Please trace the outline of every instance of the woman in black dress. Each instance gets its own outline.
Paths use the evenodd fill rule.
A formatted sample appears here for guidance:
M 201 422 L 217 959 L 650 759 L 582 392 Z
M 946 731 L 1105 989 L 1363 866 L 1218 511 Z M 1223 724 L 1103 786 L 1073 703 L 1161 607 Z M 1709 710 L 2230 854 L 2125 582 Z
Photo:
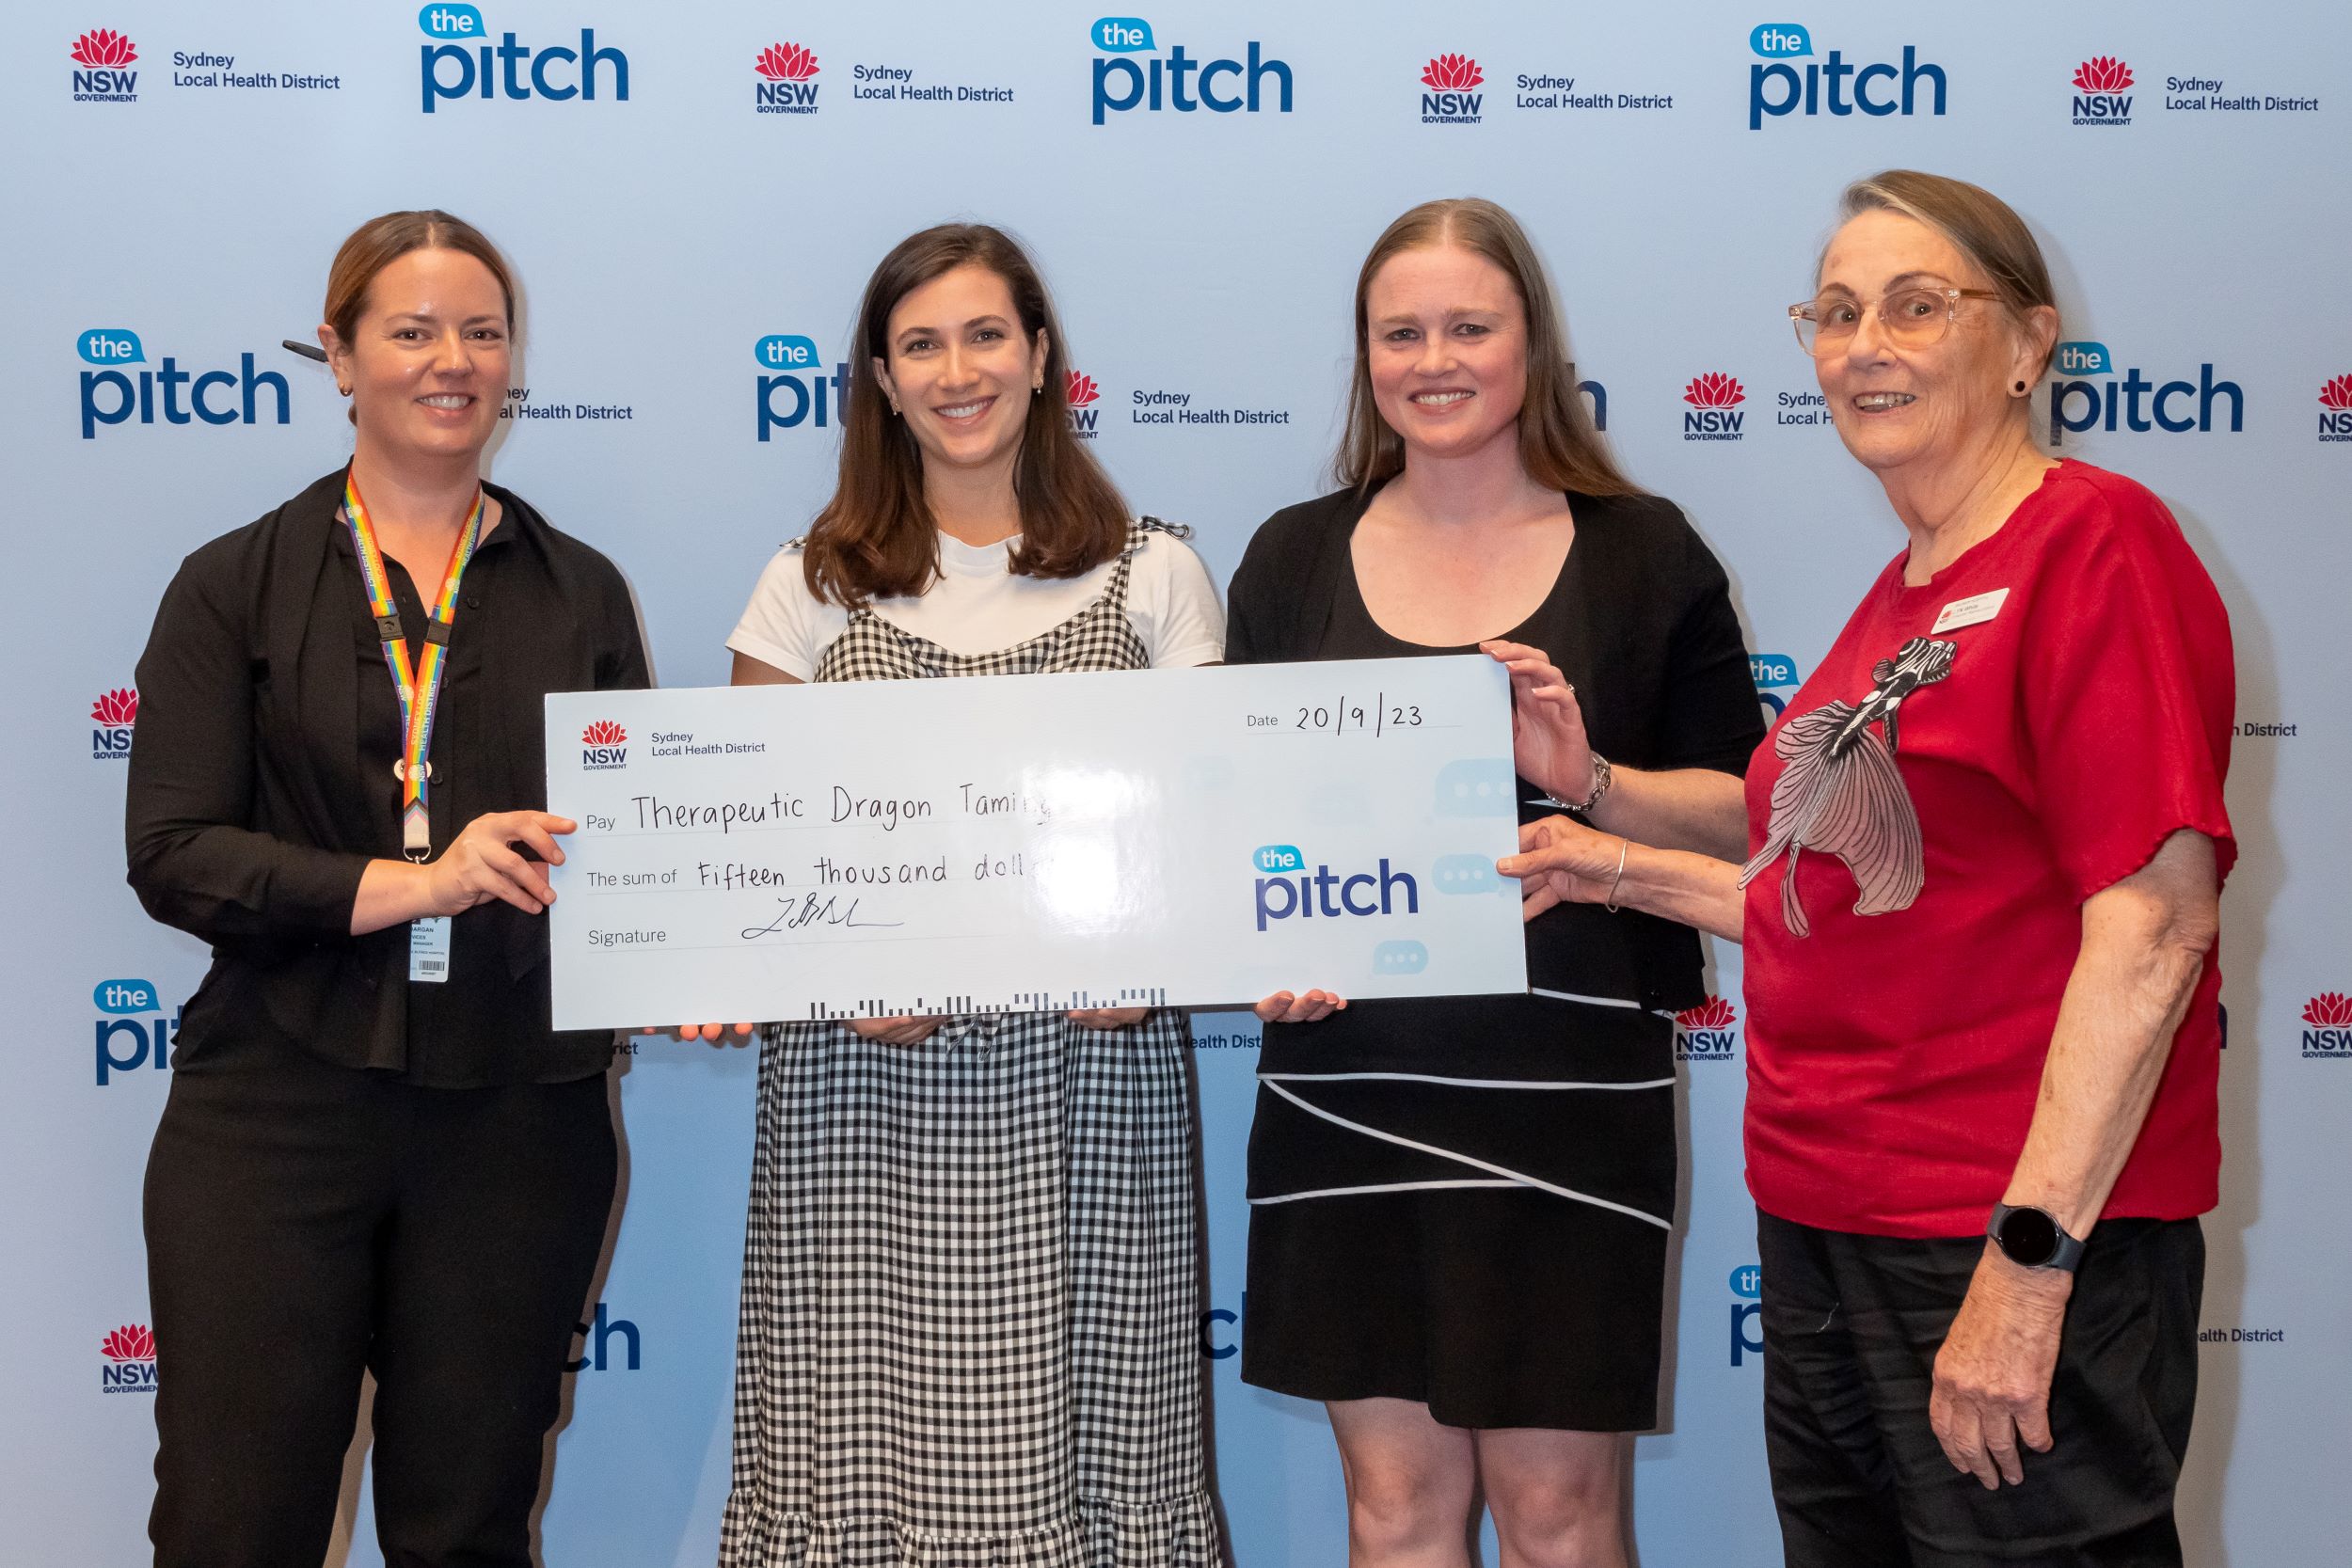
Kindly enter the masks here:
M 1248 1184 L 1252 1207 L 1243 1377 L 1255 1385 L 1327 1402 L 1347 1479 L 1353 1563 L 1465 1564 L 1472 1497 L 1483 1488 L 1508 1564 L 1622 1565 L 1623 1433 L 1654 1426 L 1665 1252 L 1677 1185 L 1671 1014 L 1704 999 L 1700 949 L 1692 931 L 1646 916 L 1564 905 L 1526 927 L 1531 995 L 1348 1004 L 1319 990 L 1268 997 Z M 1763 727 L 1724 573 L 1673 504 L 1641 493 L 1616 470 L 1578 401 L 1550 285 L 1520 228 L 1502 208 L 1476 199 L 1430 202 L 1401 216 L 1372 248 L 1356 289 L 1356 366 L 1337 493 L 1277 513 L 1255 535 L 1229 592 L 1229 663 L 1488 652 L 1513 670 L 1522 817 L 1568 806 L 1605 831 L 1737 855 L 1714 837 Z M 1524 781 L 1533 772 L 1583 785 L 1577 799 L 1556 803 Z

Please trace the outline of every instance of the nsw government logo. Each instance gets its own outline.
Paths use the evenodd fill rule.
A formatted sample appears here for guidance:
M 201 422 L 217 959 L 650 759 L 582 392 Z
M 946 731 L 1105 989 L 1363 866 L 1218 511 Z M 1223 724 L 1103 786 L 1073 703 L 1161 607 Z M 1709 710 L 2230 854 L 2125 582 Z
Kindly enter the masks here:
M 2178 434 L 2213 431 L 2217 408 L 2226 403 L 2228 431 L 2243 432 L 2243 392 L 2235 382 L 2216 379 L 2213 363 L 2201 364 L 2197 382 L 2177 379 L 2159 384 L 2148 378 L 2137 366 L 2127 369 L 2122 381 L 2080 379 L 2090 375 L 2114 376 L 2114 357 L 2105 343 L 2090 340 L 2058 343 L 2054 359 L 2058 377 L 2050 384 L 2048 413 L 2053 447 L 2061 444 L 2066 434 L 2093 430 Z
M 1100 389 L 1093 378 L 1073 369 L 1065 372 L 1066 399 L 1073 436 L 1082 440 L 1094 440 L 1098 434 L 1100 409 L 1095 406 L 1100 397 Z
M 2352 442 L 2352 372 L 2334 376 L 2323 385 L 2318 397 L 2323 409 L 2319 423 L 2319 439 L 2324 442 Z
M 1724 373 L 1708 372 L 1689 382 L 1682 398 L 1691 406 L 1682 419 L 1685 441 L 1735 441 L 1742 438 L 1744 388 L 1737 379 Z
M 589 724 L 582 733 L 582 766 L 585 770 L 612 770 L 626 767 L 628 733 L 617 722 L 600 719 Z
M 156 1360 L 153 1335 L 148 1326 L 141 1324 L 121 1325 L 108 1333 L 101 1343 L 103 1393 L 153 1394 L 156 1389 Z
M 762 81 L 755 87 L 755 107 L 757 113 L 805 115 L 817 113 L 818 85 L 814 79 L 819 71 L 816 55 L 803 45 L 789 42 L 769 44 L 758 56 L 754 67 Z
M 1738 1041 L 1737 1013 L 1732 1005 L 1720 996 L 1709 995 L 1705 1002 L 1676 1015 L 1676 1055 L 1678 1060 L 1698 1061 L 1731 1060 L 1736 1053 Z
M 1278 113 L 1293 113 L 1294 81 L 1289 64 L 1264 55 L 1263 42 L 1253 40 L 1246 44 L 1246 59 L 1221 58 L 1204 61 L 1187 52 L 1183 44 L 1170 45 L 1163 60 L 1150 22 L 1138 17 L 1104 17 L 1091 24 L 1089 36 L 1097 53 L 1092 62 L 1091 119 L 1096 127 L 1104 124 L 1106 114 L 1135 111 L 1192 113 L 1204 108 L 1216 114 L 1259 113 L 1271 102 Z M 1147 62 L 1127 56 L 1152 55 Z
M 138 703 L 136 689 L 125 688 L 105 691 L 93 704 L 91 716 L 94 725 L 91 743 L 93 761 L 127 761 L 131 752 Z
M 469 98 L 595 102 L 602 91 L 617 102 L 628 101 L 628 60 L 621 49 L 597 47 L 593 27 L 581 27 L 577 49 L 563 44 L 539 49 L 518 41 L 516 33 L 508 30 L 493 45 L 481 11 L 474 5 L 439 0 L 418 12 L 419 26 L 430 41 L 421 47 L 421 112 L 434 114 L 437 103 Z
M 129 103 L 136 101 L 136 71 L 126 69 L 139 58 L 131 38 L 108 27 L 86 31 L 76 39 L 69 53 L 76 68 L 72 73 L 73 102 L 93 103 Z
M 1480 124 L 1483 95 L 1475 91 L 1486 80 L 1476 60 L 1461 54 L 1444 54 L 1428 61 L 1419 79 L 1424 89 L 1421 97 L 1421 119 L 1423 124 Z
M 2301 1054 L 2306 1058 L 2352 1058 L 2352 997 L 2341 992 L 2323 992 L 2309 1000 L 2300 1016 L 2306 1026 L 2301 1035 Z
M 2072 101 L 2072 123 L 2076 126 L 2122 126 L 2130 124 L 2133 101 L 2128 91 L 2135 83 L 2128 64 L 2114 56 L 2095 56 L 2079 64 L 2071 81 L 2076 90 Z
M 1767 118 L 1832 116 L 1912 117 L 1923 110 L 1933 118 L 1947 113 L 1947 77 L 1941 66 L 1920 63 L 1916 45 L 1904 44 L 1899 64 L 1883 60 L 1857 66 L 1837 49 L 1829 49 L 1825 61 L 1798 67 L 1788 61 L 1812 58 L 1815 50 L 1807 28 L 1796 24 L 1766 24 L 1751 29 L 1751 52 L 1771 64 L 1751 65 L 1749 105 L 1750 130 L 1759 130 Z

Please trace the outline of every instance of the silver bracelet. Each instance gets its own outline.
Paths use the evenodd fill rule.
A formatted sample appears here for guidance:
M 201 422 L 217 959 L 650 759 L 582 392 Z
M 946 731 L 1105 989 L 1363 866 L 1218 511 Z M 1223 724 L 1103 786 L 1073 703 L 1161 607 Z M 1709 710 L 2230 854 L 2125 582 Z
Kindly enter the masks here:
M 1604 909 L 1611 913 L 1619 912 L 1620 907 L 1616 900 L 1619 886 L 1622 880 L 1629 849 L 1629 840 L 1621 836 L 1621 847 L 1620 857 L 1610 891 L 1604 900 Z
M 1569 811 L 1588 816 L 1613 784 L 1613 769 L 1608 760 L 1597 752 L 1590 752 L 1593 766 L 1594 784 L 1590 794 L 1581 802 L 1565 803 Z

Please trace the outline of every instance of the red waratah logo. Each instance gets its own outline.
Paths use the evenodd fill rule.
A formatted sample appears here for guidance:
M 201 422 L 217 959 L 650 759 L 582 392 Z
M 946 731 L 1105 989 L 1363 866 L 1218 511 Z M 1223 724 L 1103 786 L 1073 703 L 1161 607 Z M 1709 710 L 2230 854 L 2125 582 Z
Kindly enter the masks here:
M 102 1344 L 102 1354 L 108 1360 L 118 1362 L 136 1362 L 152 1361 L 155 1357 L 154 1340 L 151 1330 L 146 1325 L 125 1325 L 117 1328 L 107 1335 Z
M 1467 91 L 1482 85 L 1484 78 L 1476 59 L 1458 54 L 1447 54 L 1429 60 L 1420 79 L 1423 86 L 1437 91 Z
M 2331 378 L 2322 386 L 2318 400 L 2323 405 L 2332 409 L 2352 409 L 2352 372 Z
M 138 698 L 135 689 L 120 689 L 105 692 L 94 703 L 91 717 L 99 724 L 112 728 L 125 728 L 135 725 L 138 705 Z
M 78 64 L 92 68 L 117 68 L 134 63 L 138 58 L 134 42 L 125 35 L 112 29 L 101 28 L 86 32 L 75 40 L 70 55 Z
M 2338 1028 L 2352 1026 L 2352 997 L 2339 992 L 2326 992 L 2313 997 L 2307 1004 L 2301 1015 L 2304 1022 L 2317 1028 Z
M 1066 372 L 1066 401 L 1073 408 L 1089 406 L 1099 399 L 1098 384 L 1089 376 L 1074 370 Z
M 760 53 L 755 68 L 761 76 L 774 81 L 804 81 L 818 72 L 817 57 L 810 50 L 797 43 L 771 44 Z
M 1718 996 L 1710 996 L 1705 1003 L 1678 1013 L 1676 1019 L 1677 1023 L 1685 1030 L 1721 1030 L 1730 1028 L 1736 1022 L 1736 1011 L 1727 1001 Z
M 2084 93 L 2111 94 L 2122 92 L 2134 87 L 2134 78 L 2128 65 L 2121 59 L 2110 56 L 2095 56 L 2080 64 L 2073 77 L 2073 85 Z
M 1744 389 L 1735 378 L 1719 372 L 1708 372 L 1693 379 L 1683 393 L 1684 401 L 1695 406 L 1705 408 L 1719 408 L 1735 406 L 1744 401 Z
M 596 721 L 588 725 L 581 736 L 583 744 L 591 746 L 607 746 L 624 744 L 628 738 L 625 731 L 618 723 L 609 721 Z

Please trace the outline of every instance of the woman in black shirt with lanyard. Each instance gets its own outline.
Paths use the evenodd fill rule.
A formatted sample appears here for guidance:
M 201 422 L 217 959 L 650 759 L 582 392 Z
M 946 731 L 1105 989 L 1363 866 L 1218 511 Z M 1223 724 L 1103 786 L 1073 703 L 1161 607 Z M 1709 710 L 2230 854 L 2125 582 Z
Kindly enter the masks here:
M 1624 1433 L 1655 1426 L 1663 1273 L 1677 1176 L 1671 1013 L 1702 1000 L 1701 952 L 1688 928 L 1581 906 L 1548 912 L 1526 926 L 1531 995 L 1347 1004 L 1320 990 L 1269 997 L 1248 1174 L 1252 1209 L 1244 1379 L 1328 1405 L 1349 1490 L 1351 1564 L 1468 1565 L 1466 1523 L 1482 1489 L 1509 1562 L 1539 1568 L 1620 1568 Z M 1279 513 L 1258 531 L 1230 588 L 1229 663 L 1490 652 L 1513 672 L 1523 817 L 1558 810 L 1524 775 L 1577 780 L 1584 793 L 1569 804 L 1607 830 L 1703 845 L 1763 728 L 1723 570 L 1671 502 L 1640 494 L 1615 468 L 1578 401 L 1548 279 L 1516 220 L 1491 202 L 1455 199 L 1419 206 L 1390 226 L 1361 267 L 1356 299 L 1356 365 L 1338 493 Z
M 543 1445 L 606 1227 L 617 1166 L 604 1080 L 612 1037 L 551 1031 L 543 872 L 574 824 L 545 813 L 541 700 L 549 691 L 644 687 L 648 675 L 629 594 L 613 566 L 478 472 L 510 379 L 514 288 L 488 240 L 447 213 L 407 211 L 373 219 L 348 238 L 332 264 L 321 340 L 357 426 L 353 459 L 276 510 L 190 554 L 167 592 L 137 674 L 142 705 L 126 804 L 130 880 L 151 915 L 213 943 L 213 967 L 183 1011 L 171 1089 L 148 1165 L 145 1206 L 161 1437 L 151 1531 L 162 1567 L 317 1563 L 328 1542 L 364 1370 L 373 1371 L 376 1521 L 386 1559 L 407 1564 L 527 1564 Z

